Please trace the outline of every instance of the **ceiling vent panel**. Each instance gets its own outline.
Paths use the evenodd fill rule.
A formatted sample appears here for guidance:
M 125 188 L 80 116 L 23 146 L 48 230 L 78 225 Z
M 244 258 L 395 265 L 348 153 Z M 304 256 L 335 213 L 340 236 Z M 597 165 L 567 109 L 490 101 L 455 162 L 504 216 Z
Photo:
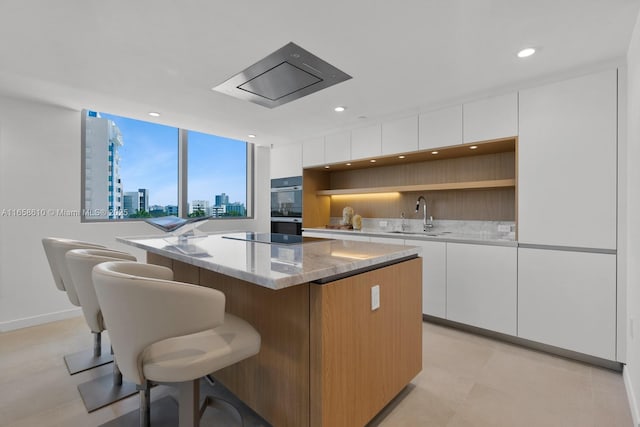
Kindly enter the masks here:
M 212 89 L 216 91 L 270 108 L 278 106 L 326 88 L 351 78 L 352 77 L 293 43 L 290 43 L 242 71 L 221 84 Z

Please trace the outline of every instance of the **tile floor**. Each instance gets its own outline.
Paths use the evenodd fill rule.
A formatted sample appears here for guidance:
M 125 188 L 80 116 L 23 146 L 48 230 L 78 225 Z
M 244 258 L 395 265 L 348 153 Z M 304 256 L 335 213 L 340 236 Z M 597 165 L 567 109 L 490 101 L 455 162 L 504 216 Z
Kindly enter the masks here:
M 369 426 L 441 426 L 445 427 L 498 426 L 631 427 L 632 422 L 621 374 L 446 327 L 423 323 L 423 370 L 408 387 L 371 422 Z M 29 427 L 40 426 L 81 427 L 96 426 L 137 408 L 137 400 L 135 396 L 88 415 L 76 389 L 77 384 L 110 372 L 109 365 L 73 376 L 68 374 L 62 358 L 63 354 L 90 348 L 93 341 L 82 317 L 0 334 L 0 427 Z M 235 412 L 221 405 L 207 411 L 205 425 L 240 426 Z M 153 388 L 152 400 L 173 393 L 168 387 Z M 209 423 L 216 416 L 221 421 Z

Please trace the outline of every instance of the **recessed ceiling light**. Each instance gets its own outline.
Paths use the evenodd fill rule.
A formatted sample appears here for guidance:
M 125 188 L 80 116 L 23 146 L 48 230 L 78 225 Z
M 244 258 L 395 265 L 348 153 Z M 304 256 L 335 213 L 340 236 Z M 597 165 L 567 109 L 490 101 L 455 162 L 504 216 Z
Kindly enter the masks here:
M 346 166 L 350 166 L 353 164 L 351 163 L 346 163 Z
M 517 56 L 520 58 L 525 58 L 530 56 L 532 55 L 537 51 L 533 48 L 527 48 L 520 50 L 517 54 Z
M 469 149 L 474 150 L 478 148 L 478 147 L 479 146 L 473 145 L 469 147 Z
M 400 159 L 403 159 L 407 156 L 401 155 L 397 157 Z
M 250 138 L 254 138 L 257 136 L 254 134 L 248 134 L 248 137 Z
M 432 151 L 431 153 L 432 155 L 436 155 L 440 152 L 436 151 Z
M 370 161 L 371 163 L 375 163 L 377 161 L 375 159 L 371 159 Z
M 160 113 L 158 112 L 149 112 L 148 115 L 154 117 L 159 117 L 160 115 Z
M 338 106 L 334 108 L 334 111 L 337 112 L 342 112 L 346 110 L 346 107 L 342 106 Z
M 327 165 L 323 167 L 326 169 L 329 169 L 331 167 Z

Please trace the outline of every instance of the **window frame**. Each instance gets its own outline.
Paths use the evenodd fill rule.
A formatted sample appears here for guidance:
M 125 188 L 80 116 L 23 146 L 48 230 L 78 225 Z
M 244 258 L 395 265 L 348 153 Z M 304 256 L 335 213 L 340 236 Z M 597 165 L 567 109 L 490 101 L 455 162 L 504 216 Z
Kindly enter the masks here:
M 188 134 L 190 130 L 176 127 L 178 131 L 177 148 L 177 161 L 178 165 L 177 184 L 178 192 L 177 196 L 178 216 L 182 218 L 188 218 Z M 145 218 L 92 218 L 86 215 L 86 121 L 88 112 L 97 110 L 82 109 L 81 114 L 81 184 L 80 217 L 81 223 L 112 223 L 144 221 Z M 246 216 L 212 217 L 208 220 L 222 221 L 255 219 L 255 196 L 254 192 L 255 168 L 255 145 L 247 141 L 240 141 L 246 144 Z M 135 120 L 141 119 L 129 118 Z M 202 133 L 207 132 L 195 131 Z M 113 115 L 117 114 L 107 113 Z

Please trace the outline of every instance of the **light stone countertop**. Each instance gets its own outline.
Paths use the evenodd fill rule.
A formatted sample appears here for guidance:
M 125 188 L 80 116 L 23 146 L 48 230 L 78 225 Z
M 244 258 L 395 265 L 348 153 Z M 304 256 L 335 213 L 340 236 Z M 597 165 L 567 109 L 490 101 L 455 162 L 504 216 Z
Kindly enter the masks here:
M 442 231 L 436 230 L 425 232 L 417 231 L 402 233 L 377 230 L 350 230 L 319 228 L 304 228 L 303 231 L 314 233 L 340 234 L 361 236 L 394 238 L 400 240 L 407 240 L 409 245 L 411 240 L 420 241 L 437 241 L 457 243 L 476 244 L 517 247 L 519 242 L 510 237 L 505 237 L 490 233 L 469 233 L 450 231 Z
M 225 232 L 197 235 L 184 238 L 171 235 L 156 236 L 116 237 L 117 241 L 157 254 L 272 289 L 280 289 L 305 283 L 343 275 L 356 274 L 361 270 L 420 255 L 420 247 L 342 240 L 329 240 L 321 239 L 300 244 L 272 244 L 234 240 L 222 237 L 239 232 Z

